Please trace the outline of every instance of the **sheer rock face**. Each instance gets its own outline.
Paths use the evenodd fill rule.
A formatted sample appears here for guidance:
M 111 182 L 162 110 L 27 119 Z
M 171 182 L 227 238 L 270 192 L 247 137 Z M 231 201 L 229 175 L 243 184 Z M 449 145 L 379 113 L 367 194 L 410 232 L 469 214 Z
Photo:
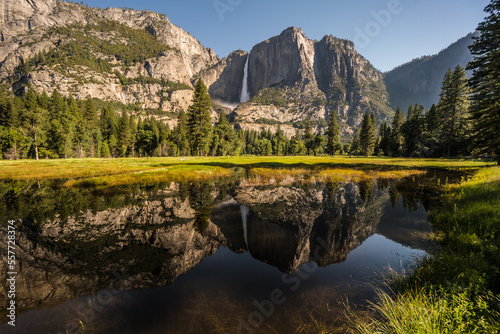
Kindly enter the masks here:
M 320 41 L 309 40 L 301 29 L 292 27 L 285 30 L 280 34 L 254 46 L 249 54 L 248 75 L 248 85 L 250 96 L 255 98 L 250 102 L 242 104 L 234 111 L 234 120 L 242 128 L 249 128 L 249 124 L 259 124 L 260 128 L 264 127 L 262 119 L 278 124 L 291 123 L 307 120 L 315 121 L 328 120 L 334 110 L 343 126 L 343 135 L 353 134 L 353 128 L 360 126 L 363 114 L 368 111 L 374 111 L 378 122 L 390 120 L 393 112 L 389 105 L 389 99 L 383 79 L 383 75 L 372 66 L 367 60 L 357 53 L 352 42 L 335 38 L 327 35 Z M 242 85 L 243 72 L 246 60 L 234 61 L 244 57 L 242 52 L 232 54 L 200 75 L 207 82 L 213 98 L 229 102 L 233 102 L 238 100 Z M 325 123 L 316 130 L 324 130 Z M 269 98 L 269 89 L 275 97 Z
M 309 89 L 314 89 L 315 84 L 314 69 L 314 42 L 306 37 L 301 29 L 293 28 L 288 28 L 279 35 L 254 46 L 250 53 L 249 66 L 249 90 L 251 95 L 255 95 L 261 89 L 282 83 L 289 86 L 296 84 L 303 84 L 305 89 L 310 85 L 313 86 Z
M 45 35 L 49 29 L 59 27 L 92 25 L 104 21 L 114 21 L 131 28 L 146 31 L 169 49 L 157 57 L 151 58 L 133 66 L 126 66 L 118 59 L 110 59 L 107 55 L 95 54 L 96 58 L 106 58 L 113 65 L 113 71 L 119 71 L 123 77 L 134 79 L 144 77 L 191 85 L 191 79 L 203 69 L 218 62 L 218 58 L 212 49 L 206 48 L 191 35 L 171 23 L 165 15 L 147 11 L 111 8 L 103 10 L 56 0 L 5 0 L 0 7 L 0 81 L 9 83 L 14 91 L 29 83 L 38 91 L 44 90 L 49 94 L 56 88 L 64 94 L 84 98 L 88 95 L 101 99 L 141 105 L 145 108 L 162 109 L 166 111 L 177 111 L 181 108 L 185 109 L 185 103 L 178 105 L 166 103 L 172 99 L 172 92 L 155 83 L 148 83 L 123 85 L 114 73 L 97 72 L 83 66 L 75 65 L 62 72 L 48 66 L 39 66 L 29 73 L 20 77 L 15 74 L 16 68 L 34 57 L 41 52 L 57 49 L 58 43 L 66 43 L 65 37 L 55 34 Z M 97 40 L 109 40 L 113 34 L 93 34 Z M 123 39 L 122 43 L 129 42 Z
M 201 78 L 209 88 L 209 93 L 211 97 L 217 100 L 221 100 L 233 104 L 238 104 L 240 101 L 242 86 L 242 82 L 245 64 L 249 53 L 240 50 L 232 52 L 229 56 L 223 59 L 215 65 L 201 74 Z

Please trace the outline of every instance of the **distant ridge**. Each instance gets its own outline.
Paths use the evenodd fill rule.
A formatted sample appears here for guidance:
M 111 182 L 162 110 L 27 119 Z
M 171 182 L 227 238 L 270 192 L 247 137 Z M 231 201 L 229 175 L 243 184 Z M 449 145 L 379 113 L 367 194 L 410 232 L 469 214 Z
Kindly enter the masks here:
M 411 104 L 420 103 L 427 109 L 439 101 L 439 96 L 444 75 L 449 68 L 453 68 L 459 65 L 465 67 L 473 58 L 468 48 L 473 42 L 473 38 L 479 35 L 476 33 L 471 33 L 451 45 L 437 54 L 430 56 L 424 56 L 399 66 L 385 74 L 385 81 L 390 97 L 390 101 L 391 107 L 395 109 L 399 106 L 404 110 Z

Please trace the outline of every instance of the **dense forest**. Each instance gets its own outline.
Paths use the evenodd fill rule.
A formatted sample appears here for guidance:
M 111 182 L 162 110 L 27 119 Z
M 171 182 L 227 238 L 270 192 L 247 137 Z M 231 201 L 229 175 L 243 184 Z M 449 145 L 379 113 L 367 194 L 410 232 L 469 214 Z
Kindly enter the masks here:
M 206 85 L 200 80 L 196 84 L 193 102 L 186 112 L 179 111 L 176 128 L 171 129 L 164 123 L 152 117 L 135 117 L 124 110 L 117 112 L 110 103 L 105 104 L 98 110 L 93 99 L 79 100 L 63 96 L 55 89 L 50 96 L 44 92 L 40 94 L 28 86 L 22 96 L 8 96 L 6 92 L 0 92 L 0 146 L 3 159 L 46 158 L 124 157 L 211 155 L 215 156 L 238 155 L 333 155 L 338 154 L 419 157 L 461 157 L 484 154 L 500 156 L 498 98 L 498 65 L 497 48 L 489 33 L 492 27 L 484 24 L 482 34 L 471 48 L 476 59 L 468 65 L 474 75 L 468 81 L 464 67 L 458 66 L 453 70 L 449 69 L 444 78 L 439 103 L 426 110 L 419 103 L 409 106 L 406 115 L 399 107 L 391 124 L 383 123 L 378 126 L 374 114 L 365 113 L 361 127 L 351 141 L 340 142 L 340 130 L 335 113 L 331 115 L 326 133 L 313 134 L 311 124 L 307 120 L 303 131 L 297 129 L 293 138 L 287 138 L 278 124 L 276 131 L 264 130 L 260 132 L 234 129 L 221 111 L 218 121 L 213 124 L 210 113 L 212 106 Z

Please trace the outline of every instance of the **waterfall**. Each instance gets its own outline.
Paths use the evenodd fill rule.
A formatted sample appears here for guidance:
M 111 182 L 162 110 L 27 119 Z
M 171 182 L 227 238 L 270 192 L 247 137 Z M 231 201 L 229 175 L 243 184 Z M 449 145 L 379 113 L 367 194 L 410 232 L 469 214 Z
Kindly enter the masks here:
M 240 96 L 240 103 L 248 102 L 250 99 L 250 95 L 248 89 L 248 69 L 250 53 L 249 53 L 247 57 L 246 62 L 244 68 L 244 73 L 243 77 L 242 88 Z
M 244 240 L 248 250 L 248 238 L 247 221 L 249 213 L 249 208 L 245 206 L 241 206 L 240 211 L 241 209 L 242 223 L 244 235 Z

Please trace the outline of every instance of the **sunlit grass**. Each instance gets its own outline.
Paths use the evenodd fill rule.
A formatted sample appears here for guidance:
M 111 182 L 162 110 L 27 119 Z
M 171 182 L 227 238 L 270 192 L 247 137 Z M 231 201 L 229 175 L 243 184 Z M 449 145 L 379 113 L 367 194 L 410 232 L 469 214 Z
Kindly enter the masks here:
M 387 178 L 397 178 L 417 173 L 417 169 L 437 168 L 468 169 L 474 169 L 486 166 L 491 163 L 472 160 L 418 159 L 368 158 L 330 157 L 266 157 L 245 156 L 237 157 L 135 158 L 111 159 L 93 159 L 35 160 L 0 161 L 0 179 L 25 180 L 36 180 L 73 179 L 67 182 L 67 186 L 83 184 L 110 185 L 117 185 L 131 183 L 195 180 L 224 177 L 234 174 L 234 170 L 246 169 L 264 178 L 277 178 L 302 174 L 314 174 L 318 177 L 328 178 L 333 181 L 346 179 L 357 181 L 370 177 Z
M 498 329 L 497 325 L 488 318 L 489 313 L 488 304 L 481 298 L 473 299 L 465 292 L 451 294 L 429 293 L 411 290 L 394 297 L 382 291 L 377 292 L 378 302 L 372 306 L 380 318 L 367 323 L 364 319 L 360 321 L 355 320 L 353 326 L 357 333 L 364 334 L 423 333 L 497 333 Z
M 435 230 L 435 238 L 439 246 L 438 251 L 432 256 L 420 260 L 410 275 L 393 280 L 392 285 L 396 292 L 393 296 L 382 292 L 378 293 L 379 300 L 373 306 L 374 316 L 371 321 L 358 321 L 354 315 L 354 327 L 358 333 L 500 333 L 500 167 L 481 168 L 469 181 L 459 184 L 449 185 L 444 196 L 447 204 L 444 208 L 431 212 L 430 218 Z
M 203 168 L 197 168 L 197 166 L 189 166 L 176 165 L 169 167 L 157 168 L 141 170 L 125 173 L 92 177 L 88 178 L 72 179 L 67 181 L 62 185 L 67 187 L 84 185 L 101 186 L 116 186 L 130 184 L 144 183 L 167 182 L 176 181 L 174 182 L 207 180 L 208 179 L 228 177 L 234 173 L 230 170 L 225 168 L 212 166 L 206 166 Z

